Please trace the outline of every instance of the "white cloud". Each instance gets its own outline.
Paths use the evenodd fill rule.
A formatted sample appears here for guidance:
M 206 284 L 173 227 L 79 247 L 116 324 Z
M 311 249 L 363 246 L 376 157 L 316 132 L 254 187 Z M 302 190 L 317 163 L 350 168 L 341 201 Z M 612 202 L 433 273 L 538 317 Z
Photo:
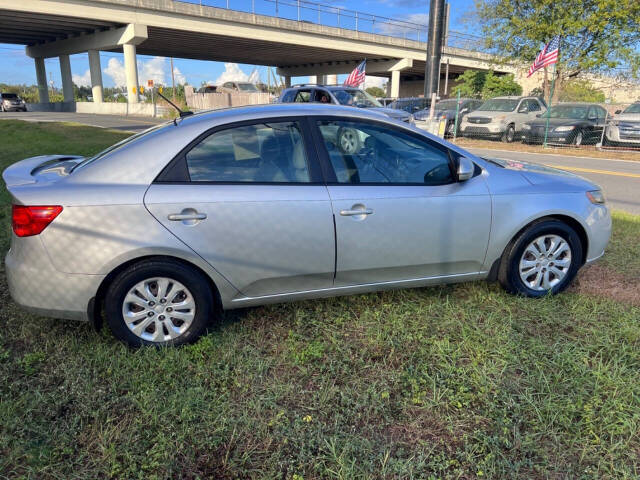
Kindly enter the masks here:
M 147 61 L 138 61 L 138 70 L 139 82 L 143 85 L 147 85 L 147 80 L 153 80 L 156 85 L 165 85 L 165 73 L 167 70 L 167 65 L 166 58 L 162 57 L 155 57 Z
M 366 75 L 368 76 L 365 77 L 364 88 L 375 87 L 383 88 L 384 89 L 386 84 L 389 80 L 388 79 L 384 77 L 379 77 Z
M 428 14 L 422 13 L 416 13 L 403 16 L 397 18 L 397 23 L 382 23 L 376 24 L 376 32 L 387 35 L 400 35 L 405 34 L 414 36 L 419 29 L 421 33 L 426 34 L 428 21 Z M 410 24 L 404 24 L 401 22 L 407 22 Z
M 91 77 L 90 70 L 87 69 L 83 75 L 72 75 L 72 82 L 78 86 L 86 87 L 90 87 L 91 85 Z
M 125 71 L 123 63 L 119 60 L 115 58 L 110 58 L 108 62 L 107 67 L 103 69 L 104 73 L 111 78 L 116 87 L 126 87 L 126 78 Z
M 225 69 L 215 82 L 211 82 L 216 85 L 220 85 L 226 82 L 231 81 L 236 81 L 245 82 L 249 80 L 249 76 L 244 72 L 240 68 L 237 63 L 225 63 Z
M 175 81 L 177 85 L 184 85 L 187 83 L 185 75 L 176 67 L 174 66 L 173 74 L 174 74 Z

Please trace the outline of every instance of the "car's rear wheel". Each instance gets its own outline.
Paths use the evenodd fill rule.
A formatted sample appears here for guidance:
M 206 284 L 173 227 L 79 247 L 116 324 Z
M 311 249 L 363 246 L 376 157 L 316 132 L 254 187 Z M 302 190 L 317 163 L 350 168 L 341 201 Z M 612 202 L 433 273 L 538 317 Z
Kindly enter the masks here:
M 531 297 L 539 297 L 549 294 L 555 294 L 565 289 L 572 281 L 582 264 L 582 245 L 578 234 L 564 222 L 550 219 L 541 221 L 530 226 L 521 233 L 506 249 L 501 260 L 499 273 L 498 277 L 502 285 L 507 291 Z
M 193 342 L 204 332 L 213 314 L 214 301 L 212 293 L 206 278 L 198 271 L 177 261 L 165 260 L 151 260 L 135 264 L 118 274 L 108 288 L 105 297 L 105 309 L 107 323 L 116 337 L 132 346 L 151 345 L 157 346 L 168 345 L 180 345 Z

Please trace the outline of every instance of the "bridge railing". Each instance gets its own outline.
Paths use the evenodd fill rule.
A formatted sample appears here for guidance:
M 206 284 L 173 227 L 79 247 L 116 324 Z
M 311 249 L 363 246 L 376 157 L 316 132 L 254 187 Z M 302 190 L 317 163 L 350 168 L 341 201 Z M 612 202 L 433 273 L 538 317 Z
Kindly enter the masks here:
M 427 41 L 427 24 L 401 19 L 396 19 L 331 5 L 305 0 L 173 0 L 185 3 L 192 3 L 219 8 L 286 19 L 301 22 L 347 29 L 353 31 L 370 33 L 417 41 Z M 475 35 L 449 30 L 445 41 L 447 46 L 478 51 L 484 51 L 484 43 L 481 37 Z

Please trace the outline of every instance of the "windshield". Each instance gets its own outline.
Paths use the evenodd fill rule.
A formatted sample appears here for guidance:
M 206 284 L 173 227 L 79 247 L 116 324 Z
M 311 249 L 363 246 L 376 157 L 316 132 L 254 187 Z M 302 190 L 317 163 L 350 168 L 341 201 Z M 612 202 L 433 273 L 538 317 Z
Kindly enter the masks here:
M 587 107 L 581 106 L 561 105 L 563 106 L 558 106 L 552 107 L 549 113 L 549 117 L 552 118 L 581 119 L 585 119 L 587 116 Z
M 437 110 L 455 110 L 456 108 L 457 100 L 445 100 L 443 101 L 437 102 L 435 108 Z
M 15 99 L 17 98 L 17 94 L 13 93 L 3 93 L 2 96 L 3 99 Z
M 81 162 L 76 165 L 71 171 L 73 171 L 95 161 L 120 148 L 144 136 L 162 128 L 168 125 L 173 123 L 173 121 L 163 123 L 152 127 L 142 132 L 138 133 L 126 138 L 102 151 L 92 157 L 87 158 Z
M 494 111 L 507 112 L 514 111 L 520 101 L 516 99 L 492 99 L 487 101 L 477 110 L 482 111 Z
M 354 106 L 361 108 L 382 107 L 382 106 L 373 96 L 361 90 L 354 89 L 334 90 L 332 92 L 339 103 L 343 105 Z
M 640 103 L 635 103 L 631 105 L 624 110 L 623 113 L 640 113 Z
M 258 91 L 257 87 L 253 84 L 249 83 L 238 83 L 238 87 L 240 91 L 251 92 L 256 92 Z

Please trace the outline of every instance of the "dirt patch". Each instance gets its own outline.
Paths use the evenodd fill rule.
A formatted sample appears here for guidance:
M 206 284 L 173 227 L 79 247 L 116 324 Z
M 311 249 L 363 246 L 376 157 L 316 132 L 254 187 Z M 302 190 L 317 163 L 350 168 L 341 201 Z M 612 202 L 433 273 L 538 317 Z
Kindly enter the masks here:
M 632 279 L 600 264 L 596 264 L 585 267 L 581 270 L 570 290 L 577 293 L 600 296 L 636 306 L 640 306 L 640 279 Z

